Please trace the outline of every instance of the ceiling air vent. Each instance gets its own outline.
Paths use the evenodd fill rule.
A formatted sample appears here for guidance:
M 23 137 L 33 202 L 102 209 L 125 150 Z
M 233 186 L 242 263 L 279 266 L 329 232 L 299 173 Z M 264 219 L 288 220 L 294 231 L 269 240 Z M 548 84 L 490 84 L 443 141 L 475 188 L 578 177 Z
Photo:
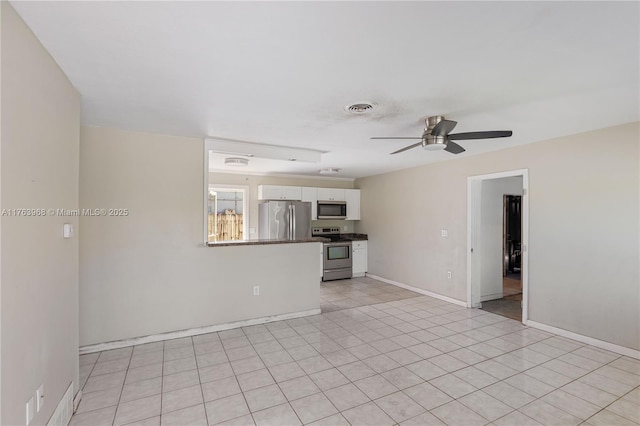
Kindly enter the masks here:
M 375 104 L 370 102 L 359 102 L 345 106 L 345 110 L 352 113 L 357 114 L 363 114 L 368 112 L 372 110 L 373 109 Z

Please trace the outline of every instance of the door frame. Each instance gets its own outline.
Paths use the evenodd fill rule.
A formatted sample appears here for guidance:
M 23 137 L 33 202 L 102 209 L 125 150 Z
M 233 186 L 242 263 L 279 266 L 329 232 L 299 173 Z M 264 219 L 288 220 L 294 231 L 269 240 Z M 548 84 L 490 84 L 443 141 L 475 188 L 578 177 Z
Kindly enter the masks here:
M 522 207 L 521 266 L 521 276 L 523 288 L 522 313 L 522 324 L 527 325 L 529 308 L 528 304 L 529 294 L 529 231 L 529 184 L 528 169 L 517 169 L 515 170 L 472 176 L 467 177 L 467 307 L 471 309 L 474 305 L 472 295 L 480 292 L 480 284 L 478 278 L 474 279 L 474 273 L 472 259 L 474 245 L 479 245 L 480 241 L 475 239 L 475 230 L 477 225 L 474 219 L 478 217 L 479 213 L 481 197 L 481 181 L 511 177 L 523 177 Z

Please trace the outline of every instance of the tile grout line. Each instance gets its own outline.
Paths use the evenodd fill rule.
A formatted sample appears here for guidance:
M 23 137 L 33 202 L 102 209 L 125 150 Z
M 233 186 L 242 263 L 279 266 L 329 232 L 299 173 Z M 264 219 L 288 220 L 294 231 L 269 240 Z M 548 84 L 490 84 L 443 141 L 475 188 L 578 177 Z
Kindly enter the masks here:
M 126 379 L 133 354 L 134 349 L 132 346 L 131 351 L 131 352 L 129 356 L 129 361 L 125 370 L 125 375 L 118 400 L 116 404 L 116 409 L 112 423 L 112 425 L 115 425 L 115 423 L 119 409 L 120 403 L 126 382 Z M 105 352 L 101 352 L 101 356 Z
M 209 424 L 208 415 L 206 407 L 206 403 L 204 393 L 202 386 L 202 382 L 200 374 L 200 368 L 198 362 L 198 357 L 196 352 L 195 343 L 192 335 L 191 338 L 191 346 L 193 350 L 194 357 L 196 366 L 196 370 L 198 377 L 198 381 L 202 397 L 202 402 L 206 423 L 208 426 Z M 164 381 L 164 375 L 163 377 L 163 383 Z M 216 335 L 217 337 L 217 332 Z M 185 407 L 188 408 L 190 407 Z

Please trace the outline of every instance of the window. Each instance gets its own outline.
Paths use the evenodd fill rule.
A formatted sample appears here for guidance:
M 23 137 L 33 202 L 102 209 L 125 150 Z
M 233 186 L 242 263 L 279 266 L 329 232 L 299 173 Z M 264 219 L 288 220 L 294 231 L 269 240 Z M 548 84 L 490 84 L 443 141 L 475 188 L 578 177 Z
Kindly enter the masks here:
M 248 189 L 242 186 L 220 185 L 221 186 L 209 185 L 207 197 L 207 242 L 225 241 L 242 240 L 246 238 L 246 228 L 248 220 L 245 214 L 248 210 Z
M 228 155 L 214 154 L 212 150 L 212 140 L 204 140 L 204 165 L 203 230 L 204 243 L 223 241 L 243 240 L 249 238 L 249 187 L 245 185 L 235 185 L 234 182 L 244 182 L 244 176 L 229 174 L 229 170 L 221 170 L 221 166 Z M 227 174 L 224 178 L 224 182 L 219 182 L 219 177 L 215 178 L 213 173 L 221 171 Z

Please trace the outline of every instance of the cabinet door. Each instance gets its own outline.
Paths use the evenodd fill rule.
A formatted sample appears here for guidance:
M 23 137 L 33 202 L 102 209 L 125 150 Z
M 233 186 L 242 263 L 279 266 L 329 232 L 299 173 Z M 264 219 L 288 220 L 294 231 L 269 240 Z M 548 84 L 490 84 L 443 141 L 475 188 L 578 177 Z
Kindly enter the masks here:
M 345 201 L 345 189 L 335 188 L 317 188 L 317 199 L 321 201 Z
M 281 200 L 283 195 L 282 191 L 279 187 L 270 185 L 259 185 L 258 190 L 258 196 L 259 200 Z
M 360 220 L 361 216 L 360 211 L 360 189 L 345 189 L 345 195 L 347 206 L 347 220 Z
M 283 195 L 285 200 L 291 200 L 300 201 L 302 198 L 302 192 L 301 187 L 287 186 L 283 186 L 282 189 Z
M 311 220 L 317 220 L 317 187 L 302 187 L 302 202 L 311 202 Z
M 301 187 L 287 186 L 263 185 L 259 185 L 258 190 L 258 196 L 259 200 L 301 200 Z
M 352 273 L 354 277 L 360 276 L 364 276 L 367 271 L 368 267 L 367 254 L 367 241 L 359 241 L 357 242 L 353 242 L 352 257 Z

